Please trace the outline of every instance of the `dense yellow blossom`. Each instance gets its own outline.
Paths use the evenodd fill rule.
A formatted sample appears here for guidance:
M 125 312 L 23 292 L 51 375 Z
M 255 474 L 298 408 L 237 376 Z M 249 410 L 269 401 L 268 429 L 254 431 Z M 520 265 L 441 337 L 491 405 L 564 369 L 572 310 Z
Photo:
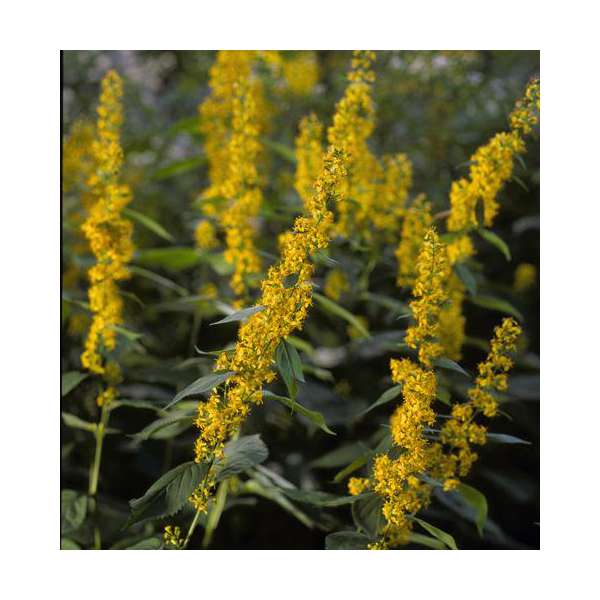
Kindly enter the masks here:
M 72 188 L 78 183 L 86 181 L 93 171 L 95 167 L 92 151 L 92 143 L 94 139 L 95 132 L 93 124 L 87 121 L 79 120 L 73 124 L 68 136 L 63 144 L 62 159 L 62 188 L 64 192 L 68 192 Z
M 349 291 L 350 287 L 348 279 L 344 271 L 337 269 L 332 269 L 326 276 L 324 284 L 324 292 L 326 296 L 337 302 L 345 292 Z
M 210 186 L 202 195 L 202 209 L 205 215 L 216 217 L 225 233 L 226 250 L 224 256 L 234 269 L 230 284 L 236 296 L 244 296 L 247 290 L 248 278 L 260 272 L 261 262 L 255 246 L 256 221 L 262 202 L 261 181 L 258 168 L 264 150 L 259 139 L 266 127 L 267 112 L 262 81 L 253 75 L 253 65 L 257 58 L 272 55 L 253 51 L 220 51 L 210 73 L 211 94 L 200 107 L 200 129 L 205 139 L 205 150 L 209 163 Z M 201 244 L 209 240 L 201 234 L 206 234 L 206 224 L 204 230 L 196 234 L 197 241 Z M 225 205 L 220 204 L 224 198 Z
M 364 492 L 369 488 L 370 484 L 369 479 L 363 478 L 351 477 L 348 483 L 348 490 L 351 495 L 358 495 Z
M 434 371 L 420 366 L 408 359 L 391 360 L 392 381 L 402 385 L 403 403 L 396 408 L 390 420 L 393 443 L 403 451 L 395 460 L 386 454 L 377 456 L 374 462 L 371 488 L 383 498 L 383 514 L 386 520 L 383 545 L 373 547 L 378 548 L 407 543 L 411 528 L 411 523 L 407 516 L 428 504 L 431 493 L 431 487 L 420 479 L 419 475 L 427 470 L 430 460 L 429 448 L 431 444 L 424 435 L 424 427 L 434 425 L 435 415 L 432 406 L 436 396 L 437 385 Z
M 219 244 L 216 235 L 216 231 L 214 225 L 208 220 L 203 219 L 198 222 L 195 231 L 195 237 L 196 245 L 199 249 L 206 250 L 214 248 Z
M 120 372 L 116 363 L 105 364 L 102 352 L 114 351 L 116 344 L 116 326 L 122 323 L 123 303 L 116 283 L 130 276 L 127 265 L 133 254 L 134 249 L 131 239 L 133 229 L 131 222 L 121 216 L 122 209 L 131 201 L 131 193 L 128 186 L 118 182 L 123 159 L 120 143 L 120 130 L 123 118 L 121 105 L 122 81 L 116 71 L 109 71 L 103 80 L 96 129 L 96 136 L 92 144 L 93 159 L 96 168 L 87 179 L 91 202 L 82 230 L 88 240 L 96 262 L 88 271 L 90 286 L 88 293 L 92 321 L 85 344 L 85 349 L 81 357 L 82 365 L 94 373 L 102 374 L 111 386 L 120 380 Z M 110 386 L 98 399 L 100 405 L 114 398 L 114 390 Z
M 257 304 L 265 308 L 251 316 L 240 328 L 235 349 L 229 358 L 224 352 L 217 361 L 216 368 L 234 371 L 235 375 L 230 378 L 223 393 L 214 390 L 207 401 L 199 403 L 196 424 L 200 431 L 195 445 L 196 461 L 201 462 L 221 454 L 226 440 L 237 431 L 253 405 L 262 402 L 262 387 L 274 379 L 273 358 L 276 348 L 286 336 L 302 327 L 312 300 L 312 278 L 314 267 L 310 259 L 311 253 L 328 245 L 332 230 L 333 216 L 327 204 L 338 199 L 340 184 L 346 174 L 347 157 L 340 151 L 330 148 L 325 158 L 322 171 L 315 185 L 315 191 L 310 212 L 296 219 L 293 230 L 280 236 L 281 260 L 269 269 L 262 285 L 262 294 Z M 290 278 L 296 279 L 293 285 L 289 283 Z
M 417 276 L 413 289 L 413 299 L 410 304 L 413 317 L 415 322 L 407 331 L 405 340 L 409 347 L 418 349 L 420 363 L 431 368 L 433 360 L 442 354 L 443 348 L 439 340 L 440 331 L 439 318 L 442 305 L 448 301 L 447 284 L 450 274 L 447 257 L 446 246 L 440 240 L 434 226 L 426 232 L 417 263 Z
M 464 285 L 455 273 L 451 273 L 448 280 L 447 285 L 448 303 L 442 307 L 438 317 L 439 325 L 439 341 L 443 348 L 443 355 L 446 357 L 456 361 L 460 360 L 462 354 L 461 352 L 465 337 L 465 330 L 466 320 L 463 314 L 463 305 L 465 298 L 465 289 Z
M 468 402 L 453 405 L 451 417 L 444 424 L 440 433 L 440 444 L 436 444 L 432 457 L 433 465 L 432 476 L 443 481 L 444 489 L 454 489 L 460 477 L 465 477 L 478 457 L 471 447 L 473 445 L 483 445 L 486 441 L 486 427 L 473 421 L 478 414 L 490 418 L 497 415 L 497 401 L 493 395 L 493 391 L 504 392 L 508 386 L 507 374 L 513 364 L 508 355 L 515 351 L 518 339 L 521 334 L 521 327 L 511 318 L 505 318 L 501 325 L 495 328 L 494 337 L 491 341 L 491 349 L 485 361 L 478 365 L 478 373 L 473 387 L 468 390 Z M 441 445 L 449 449 L 445 453 Z
M 406 211 L 402 225 L 400 241 L 395 252 L 398 264 L 397 286 L 413 287 L 417 274 L 417 261 L 426 231 L 431 227 L 433 221 L 431 213 L 431 206 L 424 194 L 420 194 Z
M 319 80 L 319 65 L 315 51 L 303 51 L 297 53 L 293 56 L 285 58 L 283 62 L 283 75 L 288 88 L 292 93 L 301 96 L 309 95 L 314 89 Z
M 307 204 L 311 202 L 314 191 L 314 185 L 317 177 L 321 170 L 324 151 L 322 146 L 323 126 L 315 115 L 311 114 L 301 120 L 299 127 L 299 133 L 296 139 L 296 152 L 297 164 L 295 176 L 295 188 L 300 196 L 305 206 L 308 210 Z
M 527 263 L 520 263 L 515 270 L 513 287 L 516 292 L 522 292 L 526 291 L 535 285 L 537 276 L 537 270 L 534 264 Z
M 483 225 L 487 227 L 491 226 L 499 210 L 498 194 L 504 185 L 512 176 L 515 156 L 525 151 L 525 142 L 522 135 L 530 133 L 532 127 L 538 120 L 536 113 L 539 108 L 539 81 L 534 81 L 528 86 L 523 99 L 517 102 L 516 107 L 509 119 L 510 131 L 496 134 L 488 143 L 478 148 L 470 160 L 471 164 L 468 177 L 452 183 L 450 194 L 451 211 L 447 223 L 448 230 L 459 235 L 450 243 L 449 256 L 452 265 L 474 254 L 474 248 L 468 236 L 468 231 Z M 483 217 L 480 223 L 478 216 L 479 205 L 482 207 Z
M 412 165 L 405 154 L 386 156 L 381 163 L 369 149 L 368 140 L 375 128 L 375 110 L 372 95 L 372 86 L 375 76 L 371 68 L 376 53 L 368 51 L 355 51 L 353 55 L 352 68 L 348 76 L 349 82 L 343 98 L 338 102 L 332 124 L 328 130 L 328 143 L 344 150 L 350 157 L 349 175 L 343 200 L 338 207 L 337 232 L 345 238 L 358 233 L 368 242 L 372 242 L 378 232 L 383 232 L 387 238 L 396 233 L 412 180 Z

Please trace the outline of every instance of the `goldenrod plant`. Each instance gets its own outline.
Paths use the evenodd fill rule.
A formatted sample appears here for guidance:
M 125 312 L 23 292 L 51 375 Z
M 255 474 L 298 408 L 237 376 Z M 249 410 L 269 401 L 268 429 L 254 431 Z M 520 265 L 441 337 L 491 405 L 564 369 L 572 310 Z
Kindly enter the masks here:
M 540 107 L 539 56 L 536 52 L 220 50 L 216 51 L 71 51 L 63 53 L 62 213 L 63 217 L 62 314 L 61 547 L 65 549 L 140 549 L 171 550 L 288 548 L 377 550 L 538 548 L 539 544 L 539 137 Z

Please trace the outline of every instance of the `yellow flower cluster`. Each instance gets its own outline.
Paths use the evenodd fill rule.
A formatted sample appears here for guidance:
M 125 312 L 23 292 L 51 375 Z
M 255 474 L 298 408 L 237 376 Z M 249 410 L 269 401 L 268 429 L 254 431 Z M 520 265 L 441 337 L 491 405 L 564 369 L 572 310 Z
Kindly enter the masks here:
M 446 357 L 456 361 L 460 360 L 462 348 L 464 342 L 466 321 L 462 309 L 466 293 L 464 285 L 458 277 L 452 272 L 449 277 L 446 288 L 448 296 L 448 303 L 441 309 L 438 317 L 439 325 L 439 341 L 443 348 L 443 355 Z
M 445 490 L 458 486 L 459 478 L 467 475 L 478 456 L 472 449 L 471 445 L 483 445 L 486 441 L 486 428 L 473 421 L 480 413 L 489 418 L 497 416 L 497 401 L 493 395 L 494 391 L 502 392 L 508 389 L 508 371 L 514 366 L 508 354 L 515 351 L 518 338 L 521 334 L 521 327 L 511 318 L 505 318 L 501 325 L 495 328 L 494 337 L 491 342 L 491 349 L 485 361 L 478 365 L 478 375 L 473 386 L 468 392 L 468 402 L 453 405 L 451 418 L 446 421 L 440 432 L 440 442 L 451 449 L 445 454 L 440 444 L 436 444 L 435 452 L 435 468 L 432 473 L 433 477 L 443 481 Z
M 204 219 L 197 224 L 195 231 L 195 241 L 198 248 L 202 250 L 208 250 L 214 248 L 218 245 L 215 228 L 211 221 Z
M 429 503 L 432 490 L 431 485 L 423 481 L 421 475 L 427 472 L 435 456 L 432 450 L 434 446 L 425 436 L 425 428 L 434 425 L 436 416 L 432 407 L 436 397 L 437 383 L 432 361 L 440 355 L 442 348 L 438 341 L 439 329 L 438 320 L 441 307 L 447 299 L 445 287 L 450 272 L 446 256 L 446 247 L 440 242 L 435 228 L 430 227 L 425 234 L 418 260 L 416 278 L 413 289 L 414 300 L 410 303 L 416 323 L 407 330 L 406 340 L 410 346 L 419 350 L 419 365 L 408 359 L 392 360 L 390 364 L 393 382 L 402 385 L 403 403 L 395 409 L 390 420 L 391 434 L 394 445 L 402 451 L 395 459 L 385 453 L 375 458 L 371 480 L 350 481 L 349 492 L 354 495 L 370 488 L 384 499 L 382 511 L 386 521 L 382 539 L 371 545 L 371 549 L 382 549 L 408 543 L 412 525 L 409 515 L 416 512 Z
M 259 139 L 265 128 L 266 114 L 263 86 L 259 78 L 253 78 L 252 65 L 261 53 L 253 51 L 220 51 L 210 76 L 211 96 L 200 106 L 200 129 L 205 137 L 205 150 L 209 163 L 210 186 L 203 194 L 203 211 L 206 216 L 217 217 L 225 233 L 226 249 L 224 257 L 235 268 L 231 280 L 231 286 L 236 296 L 243 296 L 247 292 L 248 277 L 260 272 L 261 262 L 255 247 L 255 222 L 262 203 L 262 193 L 258 168 L 263 149 Z M 205 221 L 200 221 L 195 236 L 200 248 L 214 247 L 216 240 L 209 232 Z M 227 202 L 225 208 L 218 209 L 217 204 L 221 198 Z
M 324 151 L 322 145 L 323 126 L 315 115 L 311 114 L 301 120 L 299 127 L 299 133 L 296 139 L 296 150 L 297 166 L 295 176 L 295 187 L 307 210 L 307 203 L 311 202 L 314 191 L 314 185 L 318 175 L 321 171 Z
M 395 252 L 398 264 L 397 286 L 413 287 L 417 274 L 416 265 L 425 234 L 432 224 L 431 206 L 424 194 L 420 194 L 406 211 L 403 219 L 400 241 Z
M 297 53 L 293 56 L 285 58 L 283 62 L 283 75 L 288 89 L 294 94 L 300 96 L 308 96 L 314 89 L 319 80 L 319 67 L 315 51 L 303 51 Z
M 530 133 L 538 119 L 536 112 L 539 108 L 539 81 L 534 81 L 528 86 L 523 99 L 519 101 L 510 117 L 510 131 L 496 134 L 488 143 L 478 149 L 471 158 L 469 177 L 452 183 L 450 194 L 451 211 L 447 223 L 448 230 L 459 234 L 449 246 L 449 257 L 452 265 L 474 254 L 474 249 L 467 232 L 482 225 L 487 227 L 491 226 L 499 210 L 497 196 L 504 185 L 512 176 L 515 156 L 525 151 L 524 135 Z M 480 200 L 483 208 L 483 221 L 479 222 L 477 212 Z
M 86 181 L 93 171 L 95 166 L 91 149 L 95 133 L 93 124 L 87 121 L 77 120 L 73 125 L 67 138 L 63 143 L 62 162 L 62 188 L 64 192 L 68 192 L 79 182 Z
M 430 463 L 430 442 L 424 437 L 424 427 L 434 425 L 435 415 L 432 406 L 436 396 L 436 379 L 433 369 L 422 368 L 408 359 L 391 360 L 392 381 L 402 386 L 403 403 L 396 408 L 390 420 L 393 442 L 403 452 L 395 459 L 386 454 L 377 456 L 374 462 L 371 488 L 384 499 L 382 511 L 386 521 L 382 542 L 371 546 L 375 549 L 407 543 L 412 527 L 408 515 L 416 512 L 429 503 L 431 492 L 431 486 L 421 480 L 420 475 L 426 471 Z
M 427 367 L 431 367 L 433 361 L 442 354 L 443 348 L 439 340 L 440 331 L 439 318 L 442 307 L 448 300 L 447 289 L 447 284 L 450 274 L 450 268 L 448 263 L 446 246 L 440 242 L 436 229 L 432 227 L 426 232 L 417 263 L 417 276 L 413 289 L 413 299 L 410 305 L 415 324 L 408 328 L 405 340 L 409 347 L 418 350 L 420 362 Z
M 342 295 L 350 289 L 350 285 L 346 275 L 341 269 L 332 269 L 326 276 L 324 284 L 324 291 L 325 295 L 336 302 L 340 299 Z
M 527 134 L 531 133 L 533 127 L 538 123 L 539 119 L 538 114 L 540 110 L 540 84 L 539 79 L 533 79 L 529 84 L 523 98 L 517 102 L 515 108 L 508 119 L 512 130 L 520 130 L 523 134 Z
M 333 216 L 327 204 L 338 199 L 340 185 L 346 174 L 347 157 L 340 151 L 330 148 L 323 162 L 323 167 L 315 185 L 315 192 L 307 214 L 296 219 L 293 230 L 280 237 L 281 258 L 279 263 L 270 268 L 262 285 L 262 294 L 257 304 L 265 308 L 250 317 L 240 328 L 235 349 L 231 357 L 223 353 L 217 361 L 216 370 L 232 370 L 236 373 L 228 381 L 222 395 L 215 389 L 208 400 L 199 404 L 196 424 L 200 431 L 195 446 L 196 462 L 202 462 L 221 454 L 226 440 L 237 431 L 250 410 L 251 405 L 262 402 L 262 387 L 274 379 L 273 358 L 276 348 L 286 336 L 302 327 L 312 300 L 312 278 L 314 266 L 310 259 L 311 253 L 328 245 L 332 230 Z
M 520 263 L 515 270 L 513 288 L 518 293 L 526 291 L 535 285 L 537 274 L 537 270 L 534 264 L 527 263 Z
M 122 209 L 132 200 L 129 186 L 119 183 L 119 175 L 124 157 L 120 144 L 120 130 L 123 118 L 121 102 L 122 92 L 122 80 L 115 71 L 109 71 L 102 81 L 102 91 L 99 104 L 96 137 L 91 146 L 96 169 L 88 178 L 87 184 L 90 189 L 91 204 L 86 221 L 82 224 L 82 230 L 88 240 L 96 261 L 88 272 L 90 286 L 88 294 L 92 317 L 92 322 L 85 344 L 85 349 L 81 357 L 82 365 L 94 373 L 103 375 L 110 387 L 121 379 L 118 365 L 110 360 L 106 365 L 100 351 L 113 351 L 116 345 L 116 334 L 115 327 L 121 323 L 123 305 L 117 285 L 118 281 L 129 277 L 127 265 L 133 254 L 134 249 L 131 239 L 133 227 L 130 221 L 122 217 Z M 97 399 L 99 404 L 109 401 L 114 395 L 111 387 Z
M 184 539 L 182 535 L 181 528 L 177 526 L 168 525 L 164 527 L 163 540 L 165 546 L 171 546 L 177 549 L 181 547 L 184 543 Z

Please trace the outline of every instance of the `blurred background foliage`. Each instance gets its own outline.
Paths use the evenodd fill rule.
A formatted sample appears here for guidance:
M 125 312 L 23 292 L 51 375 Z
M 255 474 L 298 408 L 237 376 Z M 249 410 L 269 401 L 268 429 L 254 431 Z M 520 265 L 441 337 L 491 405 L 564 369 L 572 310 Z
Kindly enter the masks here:
M 199 219 L 199 193 L 208 186 L 207 165 L 198 128 L 198 106 L 209 93 L 208 74 L 216 53 L 179 51 L 69 51 L 62 54 L 63 141 L 67 140 L 77 122 L 94 123 L 100 81 L 108 69 L 115 68 L 124 79 L 123 177 L 133 190 L 129 217 L 134 220 L 136 253 L 130 279 L 122 284 L 126 322 L 119 335 L 118 358 L 125 374 L 120 396 L 134 401 L 115 410 L 110 425 L 120 432 L 107 437 L 100 482 L 100 503 L 107 545 L 121 543 L 129 499 L 140 496 L 165 470 L 193 457 L 194 427 L 174 425 L 142 441 L 132 436 L 151 422 L 174 393 L 211 369 L 214 357 L 197 353 L 221 349 L 235 341 L 237 323 L 211 327 L 234 299 L 227 281 L 230 269 L 219 250 L 204 253 L 194 249 L 194 229 Z M 301 336 L 307 379 L 297 399 L 308 408 L 320 411 L 337 436 L 329 436 L 279 405 L 267 402 L 253 412 L 243 432 L 260 433 L 271 453 L 264 467 L 302 488 L 345 494 L 345 484 L 333 482 L 334 475 L 371 442 L 392 411 L 393 402 L 359 418 L 360 413 L 390 386 L 389 358 L 396 355 L 406 321 L 398 320 L 399 306 L 366 299 L 360 283 L 364 257 L 345 243 L 335 243 L 330 253 L 350 277 L 350 287 L 339 303 L 366 320 L 371 337 L 365 338 L 345 321 L 314 305 Z M 370 141 L 376 154 L 405 152 L 415 165 L 411 198 L 424 191 L 438 212 L 447 210 L 450 183 L 466 174 L 470 155 L 497 132 L 506 129 L 507 117 L 531 76 L 539 74 L 539 53 L 518 51 L 379 51 L 374 92 L 378 124 Z M 515 269 L 521 262 L 539 266 L 539 139 L 533 138 L 514 178 L 500 194 L 501 211 L 493 230 L 510 246 L 511 262 L 483 240 L 478 240 L 478 261 L 486 291 L 509 301 L 523 316 L 525 338 L 501 417 L 489 429 L 525 438 L 531 445 L 485 445 L 468 481 L 487 496 L 490 516 L 483 539 L 470 522 L 455 519 L 436 502 L 423 515 L 454 535 L 460 548 L 538 548 L 539 544 L 539 292 L 536 273 L 528 285 L 515 285 Z M 272 120 L 263 142 L 267 148 L 268 170 L 259 224 L 259 247 L 268 266 L 277 254 L 277 235 L 289 228 L 302 206 L 294 187 L 294 141 L 300 119 L 312 111 L 327 125 L 346 85 L 350 52 L 316 51 L 316 69 L 301 85 L 286 85 L 285 78 L 263 73 Z M 349 507 L 316 511 L 308 505 L 290 510 L 257 495 L 232 496 L 214 538 L 214 548 L 323 548 L 326 534 L 351 522 Z M 62 372 L 80 371 L 82 344 L 88 324 L 86 271 L 93 259 L 79 228 L 84 215 L 77 187 L 65 185 L 62 199 L 63 233 Z M 94 440 L 88 431 L 62 423 L 62 488 L 85 489 Z M 467 339 L 461 364 L 472 371 L 485 354 L 484 343 L 503 314 L 467 302 Z M 84 421 L 97 422 L 96 383 L 89 376 L 62 397 L 62 410 Z M 396 288 L 394 247 L 388 247 L 371 274 L 369 289 L 383 297 L 406 301 L 409 296 Z M 314 281 L 321 287 L 329 267 L 324 260 Z M 84 529 L 70 538 L 84 546 L 89 532 Z M 460 394 L 461 380 L 448 375 L 450 389 Z M 286 62 L 293 63 L 300 52 L 283 53 Z M 190 513 L 178 514 L 183 526 Z

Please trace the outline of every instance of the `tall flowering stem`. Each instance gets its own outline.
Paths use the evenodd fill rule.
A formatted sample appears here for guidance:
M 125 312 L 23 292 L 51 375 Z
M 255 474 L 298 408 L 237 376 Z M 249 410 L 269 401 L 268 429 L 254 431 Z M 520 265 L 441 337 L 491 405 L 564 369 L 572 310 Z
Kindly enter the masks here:
M 123 302 L 119 293 L 118 282 L 129 277 L 128 264 L 135 250 L 132 241 L 133 225 L 122 216 L 122 211 L 131 200 L 131 190 L 119 180 L 123 161 L 123 153 L 120 143 L 120 132 L 123 119 L 121 100 L 123 92 L 122 80 L 116 72 L 110 70 L 102 81 L 95 136 L 91 145 L 91 163 L 94 167 L 86 182 L 89 192 L 84 196 L 88 211 L 88 215 L 81 228 L 90 245 L 96 263 L 87 271 L 90 283 L 88 294 L 92 320 L 81 359 L 83 367 L 103 378 L 105 386 L 96 399 L 101 409 L 100 419 L 95 429 L 95 451 L 89 479 L 90 513 L 96 514 L 96 501 L 104 436 L 108 424 L 110 403 L 117 398 L 117 384 L 122 380 L 120 367 L 116 361 L 107 359 L 106 355 L 116 349 L 116 327 L 123 322 Z M 96 525 L 94 532 L 94 544 L 97 549 L 101 547 L 100 531 Z
M 352 68 L 348 75 L 349 82 L 342 99 L 338 102 L 332 125 L 328 128 L 327 136 L 330 144 L 345 151 L 349 156 L 349 174 L 343 199 L 338 206 L 337 233 L 346 238 L 358 232 L 367 242 L 372 242 L 377 231 L 390 235 L 396 232 L 412 180 L 412 165 L 404 154 L 384 157 L 382 164 L 369 149 L 368 140 L 375 127 L 375 110 L 372 94 L 372 86 L 375 76 L 371 67 L 376 53 L 369 51 L 355 51 L 353 55 Z
M 93 319 L 85 343 L 85 349 L 81 357 L 82 365 L 90 371 L 103 377 L 109 386 L 97 397 L 98 405 L 109 403 L 116 395 L 115 384 L 121 380 L 120 368 L 116 362 L 105 359 L 104 354 L 113 351 L 116 346 L 116 327 L 122 323 L 123 303 L 117 283 L 129 277 L 128 263 L 133 256 L 134 248 L 131 237 L 133 230 L 131 222 L 122 216 L 122 210 L 132 200 L 129 186 L 120 182 L 120 173 L 123 161 L 123 154 L 120 143 L 120 132 L 123 116 L 121 103 L 122 91 L 122 80 L 115 71 L 109 71 L 103 79 L 96 129 L 96 137 L 91 146 L 96 168 L 86 182 L 90 190 L 88 216 L 81 228 L 88 241 L 96 262 L 88 271 L 90 286 L 88 294 Z
M 313 252 L 328 245 L 332 232 L 333 215 L 327 204 L 339 201 L 339 188 L 346 174 L 347 156 L 336 148 L 330 148 L 325 157 L 312 199 L 307 204 L 306 214 L 297 218 L 292 231 L 283 234 L 280 238 L 281 260 L 269 269 L 262 285 L 262 293 L 258 303 L 264 309 L 249 318 L 240 328 L 236 345 L 232 355 L 222 354 L 215 365 L 217 370 L 225 369 L 235 372 L 222 393 L 215 389 L 208 400 L 199 404 L 196 422 L 199 432 L 195 445 L 195 461 L 211 463 L 214 458 L 222 455 L 225 442 L 238 431 L 253 405 L 262 403 L 262 386 L 274 380 L 273 359 L 276 348 L 285 337 L 302 327 L 312 300 L 312 276 L 315 269 L 310 257 Z M 210 479 L 193 494 L 192 501 L 198 510 L 206 510 L 211 484 Z
M 451 210 L 447 222 L 448 231 L 457 233 L 457 238 L 449 244 L 449 257 L 452 264 L 474 255 L 474 249 L 468 234 L 469 230 L 482 226 L 490 227 L 499 211 L 498 194 L 504 185 L 512 177 L 515 157 L 526 150 L 524 136 L 531 133 L 533 126 L 537 123 L 540 100 L 539 80 L 534 80 L 528 85 L 523 99 L 519 100 L 509 118 L 510 131 L 496 134 L 486 145 L 479 147 L 470 159 L 471 165 L 468 177 L 460 179 L 452 184 L 450 195 Z M 481 203 L 483 213 L 481 223 L 476 210 Z
M 247 291 L 249 277 L 256 276 L 260 272 L 261 262 L 255 246 L 256 221 L 262 202 L 261 178 L 259 174 L 259 167 L 264 150 L 259 138 L 266 130 L 268 112 L 265 101 L 262 81 L 253 74 L 253 66 L 259 57 L 270 63 L 278 64 L 278 53 L 262 53 L 255 51 L 220 51 L 210 74 L 211 94 L 200 107 L 200 130 L 205 140 L 205 152 L 208 158 L 210 185 L 202 194 L 202 210 L 207 219 L 201 220 L 196 227 L 196 241 L 199 248 L 207 249 L 217 245 L 213 221 L 216 220 L 225 234 L 226 248 L 224 256 L 234 269 L 230 284 L 235 294 L 242 300 Z

